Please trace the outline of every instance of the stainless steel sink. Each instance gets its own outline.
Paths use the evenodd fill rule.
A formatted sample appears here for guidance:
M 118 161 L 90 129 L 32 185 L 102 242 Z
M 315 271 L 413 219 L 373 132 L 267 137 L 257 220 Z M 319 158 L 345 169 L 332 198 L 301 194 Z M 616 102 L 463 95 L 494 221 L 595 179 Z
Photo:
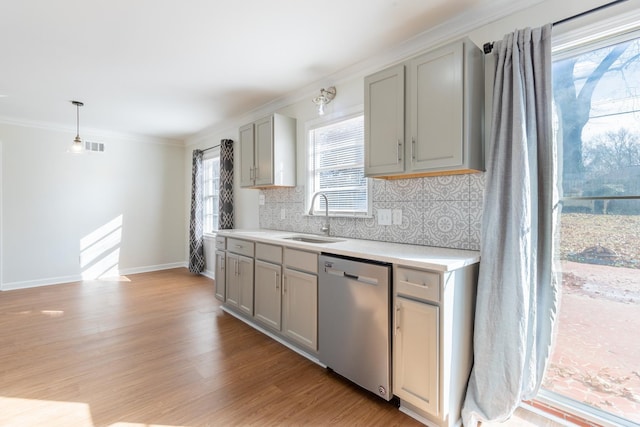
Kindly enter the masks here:
M 308 243 L 321 244 L 341 242 L 345 240 L 343 240 L 318 236 L 319 237 L 312 236 L 308 236 L 297 235 L 293 236 L 285 237 L 282 239 L 298 241 Z

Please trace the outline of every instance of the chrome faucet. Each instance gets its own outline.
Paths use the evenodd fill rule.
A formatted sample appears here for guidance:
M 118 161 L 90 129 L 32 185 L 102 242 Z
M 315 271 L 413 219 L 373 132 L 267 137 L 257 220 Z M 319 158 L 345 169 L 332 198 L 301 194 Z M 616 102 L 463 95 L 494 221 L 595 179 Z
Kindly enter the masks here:
M 314 205 L 316 198 L 320 195 L 324 197 L 325 203 L 325 211 L 326 223 L 322 226 L 321 230 L 326 236 L 330 236 L 330 227 L 328 209 L 328 199 L 325 193 L 318 192 L 313 195 L 311 202 L 311 206 L 308 213 L 309 215 L 313 215 Z

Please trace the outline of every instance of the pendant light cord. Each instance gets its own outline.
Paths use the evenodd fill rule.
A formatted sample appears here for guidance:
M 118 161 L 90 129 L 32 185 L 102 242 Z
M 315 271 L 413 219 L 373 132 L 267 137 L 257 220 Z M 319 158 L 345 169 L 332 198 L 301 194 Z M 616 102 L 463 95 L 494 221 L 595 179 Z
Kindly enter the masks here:
M 77 111 L 77 133 L 76 138 L 80 139 L 79 138 L 79 107 L 80 105 L 76 103 Z

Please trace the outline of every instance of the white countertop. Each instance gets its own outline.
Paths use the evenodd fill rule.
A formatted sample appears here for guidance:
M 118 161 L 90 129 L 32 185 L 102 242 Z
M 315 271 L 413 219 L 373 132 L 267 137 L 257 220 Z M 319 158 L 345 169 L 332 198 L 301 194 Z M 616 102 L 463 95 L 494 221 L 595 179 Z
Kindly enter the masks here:
M 293 232 L 261 229 L 257 230 L 241 229 L 234 229 L 230 230 L 219 230 L 217 234 L 222 236 L 290 247 L 320 253 L 334 254 L 367 259 L 445 272 L 454 270 L 480 262 L 480 252 L 474 251 L 404 244 L 337 237 L 330 237 L 334 241 L 330 243 L 311 243 L 286 239 L 286 237 L 301 236 L 324 238 L 324 236 L 313 235 Z

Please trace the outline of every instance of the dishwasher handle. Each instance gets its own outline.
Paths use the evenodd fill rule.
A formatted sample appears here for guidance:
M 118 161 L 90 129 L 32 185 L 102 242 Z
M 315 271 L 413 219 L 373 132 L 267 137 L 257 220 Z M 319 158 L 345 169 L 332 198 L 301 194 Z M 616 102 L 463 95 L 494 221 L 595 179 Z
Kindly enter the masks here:
M 361 282 L 373 285 L 378 285 L 379 282 L 378 279 L 370 277 L 351 274 L 341 270 L 337 270 L 329 267 L 325 267 L 325 272 L 331 275 L 342 277 Z

